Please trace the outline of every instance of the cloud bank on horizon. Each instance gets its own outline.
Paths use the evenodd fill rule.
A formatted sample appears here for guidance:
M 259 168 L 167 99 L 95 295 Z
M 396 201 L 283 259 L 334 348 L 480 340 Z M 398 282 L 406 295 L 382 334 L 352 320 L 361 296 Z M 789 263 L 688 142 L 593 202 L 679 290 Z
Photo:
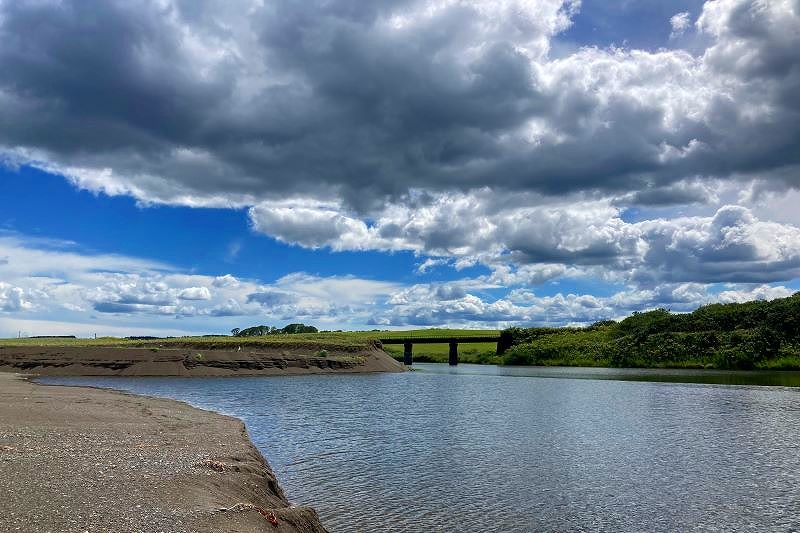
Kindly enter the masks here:
M 104 195 L 134 197 L 145 209 L 152 205 L 244 209 L 252 230 L 286 245 L 318 250 L 416 254 L 418 283 L 386 278 L 378 271 L 369 279 L 290 272 L 270 281 L 221 272 L 197 274 L 115 252 L 83 254 L 64 245 L 46 246 L 18 231 L 0 235 L 0 331 L 31 327 L 39 319 L 65 331 L 100 315 L 118 332 L 144 326 L 173 331 L 202 331 L 253 320 L 306 319 L 335 327 L 586 323 L 660 305 L 684 310 L 708 302 L 791 295 L 800 276 L 800 7 L 799 0 L 711 0 L 678 9 L 654 23 L 664 40 L 656 47 L 591 42 L 591 35 L 575 35 L 574 24 L 591 9 L 577 0 L 416 0 L 202 1 L 162 0 L 146 2 L 0 0 L 0 162 L 8 168 L 31 167 L 66 177 L 75 187 Z M 67 265 L 58 272 L 36 266 L 38 262 Z M 185 318 L 178 326 L 164 326 L 163 317 Z M 483 273 L 463 277 L 458 273 L 476 265 Z M 542 288 L 555 282 L 565 289 L 556 293 Z M 606 11 L 625 9 L 616 2 L 605 2 Z M 425 275 L 445 269 L 445 280 Z

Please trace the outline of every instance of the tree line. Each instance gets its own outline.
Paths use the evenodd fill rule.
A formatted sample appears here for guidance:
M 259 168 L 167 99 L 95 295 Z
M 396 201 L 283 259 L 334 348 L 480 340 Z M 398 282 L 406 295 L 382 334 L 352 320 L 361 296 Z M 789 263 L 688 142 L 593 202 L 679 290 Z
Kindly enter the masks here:
M 598 322 L 586 328 L 510 328 L 502 332 L 499 347 L 505 364 L 640 367 L 693 367 L 739 369 L 769 368 L 774 369 L 800 369 L 800 291 L 787 298 L 739 303 L 706 305 L 690 313 L 674 313 L 662 308 L 644 312 L 637 312 L 619 322 L 611 320 Z
M 299 323 L 293 323 L 287 325 L 282 328 L 278 328 L 273 326 L 259 325 L 243 329 L 235 328 L 231 330 L 232 336 L 241 337 L 249 337 L 286 334 L 307 333 L 316 333 L 319 331 L 316 327 Z

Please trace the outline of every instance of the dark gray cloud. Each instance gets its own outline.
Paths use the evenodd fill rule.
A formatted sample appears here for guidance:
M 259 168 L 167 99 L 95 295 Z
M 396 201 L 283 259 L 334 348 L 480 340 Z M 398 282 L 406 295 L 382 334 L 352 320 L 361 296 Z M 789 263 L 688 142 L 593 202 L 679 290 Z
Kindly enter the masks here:
M 463 298 L 466 296 L 466 292 L 464 288 L 456 285 L 440 285 L 436 290 L 436 298 L 442 301 L 455 300 Z
M 173 303 L 173 299 L 170 295 L 162 294 L 142 294 L 138 295 L 134 294 L 126 294 L 119 297 L 115 302 L 116 303 L 124 305 L 169 305 Z
M 294 296 L 285 293 L 274 291 L 263 291 L 247 294 L 247 303 L 252 303 L 254 302 L 268 307 L 285 305 L 293 303 L 295 300 Z
M 84 154 L 102 159 L 117 152 L 153 155 L 168 149 L 175 144 L 191 144 L 191 137 L 206 119 L 198 110 L 207 110 L 219 102 L 231 88 L 221 80 L 221 73 L 206 80 L 195 71 L 180 47 L 180 35 L 165 22 L 168 13 L 151 3 L 138 5 L 122 2 L 89 1 L 63 3 L 5 2 L 2 6 L 2 36 L 7 45 L 0 52 L 0 80 L 6 97 L 23 106 L 17 110 L 3 105 L 3 114 L 16 113 L 25 117 L 27 124 L 5 123 L 2 136 L 8 144 L 42 148 L 66 157 Z
M 117 313 L 126 314 L 139 312 L 139 308 L 134 305 L 114 302 L 97 302 L 93 304 L 93 308 L 97 311 L 103 313 Z
M 798 228 L 755 219 L 746 209 L 721 207 L 738 199 L 717 197 L 722 183 L 758 180 L 751 188 L 752 199 L 800 185 L 800 7 L 797 2 L 707 1 L 695 27 L 705 48 L 655 51 L 589 48 L 549 55 L 549 40 L 567 27 L 577 4 L 558 0 L 531 0 L 526 2 L 389 0 L 230 1 L 80 1 L 44 2 L 0 0 L 0 164 L 31 164 L 63 174 L 82 187 L 156 202 L 247 206 L 253 229 L 288 243 L 339 250 L 408 250 L 458 268 L 483 262 L 500 278 L 537 283 L 570 270 L 603 274 L 641 287 L 678 282 L 771 282 L 800 276 Z M 241 281 L 226 275 L 201 286 L 108 285 L 90 299 L 104 312 L 119 306 L 156 313 L 238 315 L 244 307 L 277 307 L 318 317 L 329 311 L 316 305 L 307 309 L 281 292 L 247 288 L 233 302 L 217 292 L 234 292 Z M 464 289 L 443 287 L 432 297 L 446 308 L 438 318 L 468 319 L 474 308 L 452 306 L 470 296 Z M 635 223 L 624 220 L 625 206 L 656 206 L 668 218 Z M 500 318 L 518 312 L 499 308 L 481 316 Z M 680 219 L 678 206 L 706 207 Z M 525 267 L 545 265 L 551 270 L 543 276 Z
M 445 3 L 428 14 L 419 0 L 386 0 L 364 4 L 349 0 L 294 2 L 139 2 L 67 0 L 60 2 L 1 2 L 0 10 L 0 145 L 19 160 L 34 160 L 72 175 L 82 186 L 166 202 L 252 202 L 291 194 L 341 199 L 360 212 L 372 211 L 387 195 L 400 199 L 411 187 L 435 191 L 483 187 L 561 194 L 572 191 L 643 191 L 639 200 L 653 202 L 646 192 L 689 177 L 776 171 L 800 162 L 800 26 L 796 4 L 731 1 L 707 4 L 699 25 L 712 44 L 701 58 L 677 51 L 646 53 L 586 49 L 553 61 L 546 56 L 548 38 L 565 27 L 570 6 L 555 0 L 541 0 L 517 11 L 500 3 Z
M 246 315 L 247 313 L 241 306 L 236 299 L 231 298 L 225 302 L 214 307 L 207 312 L 208 316 L 217 317 L 232 317 Z
M 681 182 L 665 187 L 655 187 L 639 190 L 620 198 L 616 203 L 623 206 L 628 205 L 633 205 L 659 207 L 678 205 L 697 204 L 709 203 L 714 198 L 713 183 L 706 184 L 691 182 Z

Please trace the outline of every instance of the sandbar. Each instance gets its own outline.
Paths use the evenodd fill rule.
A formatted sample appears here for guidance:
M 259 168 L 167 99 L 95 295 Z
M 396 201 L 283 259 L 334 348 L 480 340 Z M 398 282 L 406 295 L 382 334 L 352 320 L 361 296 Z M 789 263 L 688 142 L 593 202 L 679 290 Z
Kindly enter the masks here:
M 290 505 L 266 460 L 250 440 L 243 423 L 238 419 L 195 408 L 181 402 L 84 387 L 49 386 L 32 383 L 19 374 L 0 372 L 0 530 L 14 532 L 179 532 L 326 532 L 313 508 Z

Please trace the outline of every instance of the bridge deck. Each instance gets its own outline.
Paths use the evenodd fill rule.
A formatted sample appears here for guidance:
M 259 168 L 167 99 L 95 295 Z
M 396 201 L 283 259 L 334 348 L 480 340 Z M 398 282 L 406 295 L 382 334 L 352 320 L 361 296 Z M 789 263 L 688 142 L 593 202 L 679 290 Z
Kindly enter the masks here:
M 415 344 L 438 344 L 461 343 L 497 343 L 500 339 L 500 335 L 495 336 L 463 336 L 455 337 L 449 336 L 411 337 L 401 337 L 385 338 L 379 339 L 382 344 L 404 344 L 408 343 Z

